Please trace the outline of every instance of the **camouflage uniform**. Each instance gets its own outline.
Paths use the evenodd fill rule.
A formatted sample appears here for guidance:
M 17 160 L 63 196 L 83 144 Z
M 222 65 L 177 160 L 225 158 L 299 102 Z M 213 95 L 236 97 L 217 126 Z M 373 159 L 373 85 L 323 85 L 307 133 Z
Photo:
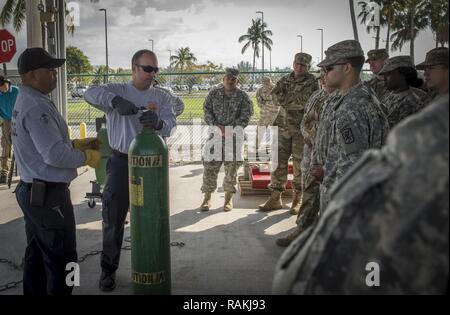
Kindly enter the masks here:
M 204 106 L 205 121 L 208 125 L 213 126 L 221 125 L 234 127 L 239 126 L 245 128 L 248 124 L 253 113 L 253 105 L 248 95 L 243 91 L 239 89 L 234 90 L 231 95 L 227 95 L 223 86 L 211 90 L 205 101 Z M 218 161 L 203 161 L 204 169 L 203 184 L 201 189 L 203 193 L 216 191 L 217 185 L 217 177 L 222 164 L 224 164 L 225 172 L 225 176 L 223 184 L 225 192 L 236 193 L 236 183 L 237 171 L 243 162 L 236 161 L 236 157 L 233 153 L 233 161 L 225 161 L 225 137 L 222 140 L 222 159 Z M 236 148 L 234 144 L 234 150 L 236 153 Z
M 312 164 L 312 157 L 316 135 L 319 123 L 320 116 L 325 103 L 329 96 L 324 90 L 320 90 L 313 93 L 305 108 L 305 114 L 300 126 L 301 132 L 304 138 L 304 145 L 303 158 L 301 162 L 302 186 L 302 201 L 301 206 L 297 220 L 297 224 L 302 230 L 305 229 L 314 222 L 317 217 L 319 210 L 320 190 L 319 192 L 320 183 L 317 182 L 315 178 L 309 175 Z
M 388 94 L 388 90 L 386 86 L 384 81 L 379 79 L 376 75 L 372 79 L 366 82 L 367 85 L 372 88 L 378 98 L 381 99 L 387 94 Z
M 416 68 L 418 70 L 425 70 L 427 66 L 441 65 L 449 67 L 449 49 L 446 47 L 440 47 L 431 50 L 427 52 L 425 61 L 417 65 Z M 424 98 L 422 98 L 422 101 L 425 106 L 429 105 L 432 101 L 438 97 L 438 92 L 430 90 Z
M 303 156 L 303 137 L 301 134 L 299 126 L 303 117 L 306 103 L 314 91 L 318 90 L 318 84 L 316 79 L 313 74 L 308 74 L 300 78 L 296 79 L 293 73 L 281 78 L 272 92 L 275 104 L 282 107 L 283 111 L 276 120 L 276 124 L 278 127 L 278 164 L 277 168 L 271 175 L 271 181 L 269 188 L 273 191 L 284 191 L 288 173 L 288 161 L 292 155 L 293 163 L 294 176 L 292 184 L 295 190 L 301 191 L 301 181 L 300 162 Z M 310 64 L 311 60 L 311 56 L 304 53 L 298 53 L 295 58 L 295 63 Z
M 425 92 L 415 88 L 409 88 L 409 89 L 398 93 L 391 91 L 381 99 L 382 103 L 385 108 L 387 119 L 391 128 L 408 116 L 416 113 L 423 108 L 423 104 L 420 99 L 425 96 Z M 396 56 L 387 61 L 379 74 L 384 75 L 399 68 L 410 68 L 415 69 L 410 56 Z
M 360 161 L 333 190 L 331 203 L 315 228 L 306 230 L 284 253 L 276 267 L 273 289 L 273 294 L 444 294 L 448 291 L 449 261 L 449 101 L 447 94 L 416 115 L 408 118 L 390 133 L 386 146 L 381 150 L 368 151 Z M 369 272 L 365 268 L 370 261 L 379 264 L 380 280 L 379 286 L 367 286 L 366 282 Z
M 387 113 L 386 113 L 388 121 L 390 128 L 394 127 L 398 123 L 405 118 L 420 111 L 424 107 L 418 96 L 411 90 L 413 89 L 409 89 L 399 93 L 392 92 L 383 98 L 382 103 L 386 107 Z
M 388 92 L 387 88 L 384 81 L 379 78 L 375 73 L 374 77 L 370 80 L 366 82 L 365 83 L 372 88 L 375 93 L 379 99 L 382 99 Z M 373 49 L 375 50 L 371 50 L 367 53 L 368 59 L 367 57 L 366 64 L 370 60 L 384 59 L 388 59 L 389 57 L 388 53 L 387 53 L 386 49 Z
M 256 93 L 256 97 L 257 103 L 260 109 L 260 119 L 258 125 L 266 127 L 273 124 L 279 112 L 279 107 L 274 104 L 272 95 L 271 94 L 274 87 L 273 83 L 271 82 L 270 78 L 266 77 L 263 80 L 263 86 L 259 89 L 258 89 Z
M 360 158 L 364 151 L 373 148 L 379 148 L 383 145 L 389 129 L 388 123 L 379 100 L 365 84 L 359 83 L 348 91 L 345 95 L 337 94 L 332 98 L 326 109 L 326 122 L 319 126 L 316 145 L 318 161 L 314 164 L 321 164 L 325 173 L 320 189 L 321 213 L 325 210 L 330 198 L 329 190 L 334 183 L 343 176 L 354 163 Z M 324 67 L 335 64 L 340 60 L 363 55 L 360 44 L 352 39 L 335 44 L 326 51 L 327 58 L 318 65 Z

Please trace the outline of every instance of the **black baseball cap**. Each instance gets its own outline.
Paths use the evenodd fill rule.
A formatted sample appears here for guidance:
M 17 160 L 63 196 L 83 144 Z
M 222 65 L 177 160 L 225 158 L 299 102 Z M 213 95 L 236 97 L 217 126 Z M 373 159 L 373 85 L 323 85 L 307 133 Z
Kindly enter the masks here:
M 33 48 L 27 48 L 20 56 L 18 60 L 18 70 L 19 74 L 24 74 L 31 71 L 41 68 L 45 68 L 49 69 L 62 67 L 61 66 L 65 63 L 65 59 L 57 59 L 53 57 L 46 51 L 42 48 L 37 47 Z

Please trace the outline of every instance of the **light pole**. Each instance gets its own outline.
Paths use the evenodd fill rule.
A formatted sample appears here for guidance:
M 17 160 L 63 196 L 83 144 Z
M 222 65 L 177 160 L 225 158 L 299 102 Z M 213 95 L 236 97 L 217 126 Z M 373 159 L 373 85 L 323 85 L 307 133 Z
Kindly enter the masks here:
M 152 39 L 147 40 L 150 41 L 152 44 L 151 48 L 152 46 L 152 49 L 151 49 L 153 53 L 154 49 L 154 40 Z
M 255 13 L 263 15 L 262 16 L 261 18 L 262 26 L 261 33 L 262 51 L 262 69 L 264 73 L 265 64 L 264 63 L 264 30 L 264 12 L 262 11 L 258 11 Z
M 321 31 L 321 61 L 323 61 L 323 29 L 321 28 L 317 28 L 317 30 Z
M 270 54 L 270 72 L 272 72 L 272 49 L 269 50 Z
M 105 34 L 106 52 L 106 72 L 105 83 L 108 83 L 109 67 L 108 52 L 108 48 L 107 23 L 107 10 L 103 8 L 98 10 L 100 11 L 104 11 L 105 25 Z
M 168 50 L 169 52 L 169 85 L 171 88 L 171 79 L 172 79 L 171 75 L 172 69 L 171 64 L 172 50 Z
M 303 36 L 301 35 L 297 35 L 297 37 L 299 37 L 301 41 L 300 40 L 301 44 L 301 54 L 303 51 Z

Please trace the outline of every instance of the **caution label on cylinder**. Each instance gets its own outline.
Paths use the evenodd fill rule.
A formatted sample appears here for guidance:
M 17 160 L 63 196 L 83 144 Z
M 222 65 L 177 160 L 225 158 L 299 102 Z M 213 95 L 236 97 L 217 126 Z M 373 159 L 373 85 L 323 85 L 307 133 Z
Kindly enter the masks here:
M 132 278 L 134 283 L 146 285 L 157 285 L 161 284 L 165 282 L 165 272 L 163 271 L 151 273 L 142 273 L 132 271 Z
M 130 202 L 133 206 L 142 207 L 144 204 L 144 190 L 143 177 L 136 177 L 132 176 L 130 180 Z
M 154 156 L 129 156 L 129 166 L 133 167 L 142 168 L 159 168 L 163 167 L 163 156 L 161 155 L 156 155 Z

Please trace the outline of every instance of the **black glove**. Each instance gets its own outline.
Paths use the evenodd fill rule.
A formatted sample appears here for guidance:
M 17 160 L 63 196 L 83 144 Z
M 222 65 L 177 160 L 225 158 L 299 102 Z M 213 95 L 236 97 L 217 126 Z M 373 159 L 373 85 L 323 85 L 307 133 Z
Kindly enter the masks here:
M 112 106 L 119 114 L 123 116 L 134 115 L 138 113 L 138 108 L 131 102 L 119 96 L 115 96 L 112 100 L 111 105 L 112 103 Z
M 143 128 L 149 128 L 157 130 L 159 130 L 163 128 L 163 122 L 158 116 L 158 114 L 151 110 L 150 110 L 143 112 L 142 116 L 139 119 L 140 123 L 145 127 Z

